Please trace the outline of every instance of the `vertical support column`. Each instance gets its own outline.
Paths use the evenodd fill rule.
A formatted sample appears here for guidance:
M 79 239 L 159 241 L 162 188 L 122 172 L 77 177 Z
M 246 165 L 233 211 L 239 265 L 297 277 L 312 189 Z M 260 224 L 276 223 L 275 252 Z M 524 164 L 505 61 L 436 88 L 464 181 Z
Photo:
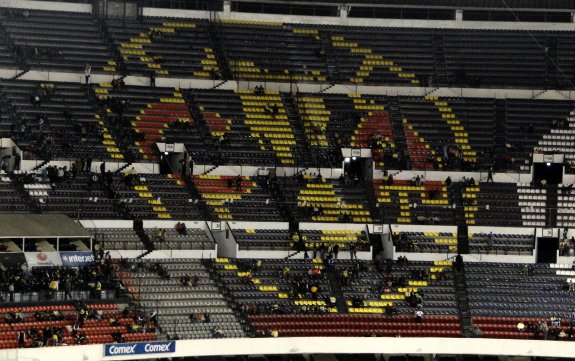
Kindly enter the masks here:
M 340 19 L 340 20 L 344 20 L 348 18 L 349 10 L 350 12 L 351 7 L 345 4 L 340 4 L 342 5 L 338 5 L 338 11 Z
M 223 15 L 225 18 L 229 18 L 231 14 L 231 0 L 225 0 L 223 3 Z
M 456 9 L 455 18 L 456 21 L 459 22 L 463 21 L 463 10 L 461 9 Z

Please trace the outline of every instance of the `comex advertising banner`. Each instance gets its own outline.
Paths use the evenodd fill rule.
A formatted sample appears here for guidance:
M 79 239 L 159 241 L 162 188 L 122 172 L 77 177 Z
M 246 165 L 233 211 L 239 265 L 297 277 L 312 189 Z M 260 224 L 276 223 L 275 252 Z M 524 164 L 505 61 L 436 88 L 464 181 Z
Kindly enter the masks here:
M 59 252 L 25 252 L 25 258 L 27 263 L 29 267 L 36 267 L 47 266 L 45 267 L 54 266 L 62 266 L 62 261 Z
M 90 264 L 95 261 L 94 253 L 87 251 L 85 252 L 62 252 L 60 253 L 63 266 L 70 267 L 81 267 L 86 266 Z
M 176 347 L 176 343 L 173 341 L 168 341 L 164 342 L 152 342 L 132 343 L 128 343 L 110 344 L 104 345 L 104 356 L 120 356 L 137 355 L 148 354 L 167 353 L 171 353 L 175 352 Z

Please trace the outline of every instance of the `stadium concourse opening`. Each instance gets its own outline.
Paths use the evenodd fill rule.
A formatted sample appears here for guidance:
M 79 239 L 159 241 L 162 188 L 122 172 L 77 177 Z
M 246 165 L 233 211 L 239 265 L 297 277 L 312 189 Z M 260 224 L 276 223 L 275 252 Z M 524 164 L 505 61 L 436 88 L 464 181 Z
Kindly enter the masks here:
M 391 0 L 323 1 L 89 0 L 50 1 L 0 0 L 0 360 L 90 360 L 158 358 L 312 361 L 491 361 L 496 357 L 570 357 L 575 354 L 575 142 L 575 67 L 573 11 L 570 1 L 455 1 Z

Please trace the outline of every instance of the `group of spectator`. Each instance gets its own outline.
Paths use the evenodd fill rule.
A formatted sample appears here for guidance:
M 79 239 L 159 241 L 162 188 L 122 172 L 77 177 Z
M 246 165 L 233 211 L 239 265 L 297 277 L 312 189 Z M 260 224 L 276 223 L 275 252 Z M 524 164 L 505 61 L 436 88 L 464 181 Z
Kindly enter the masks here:
M 55 300 L 59 291 L 64 291 L 64 300 L 73 299 L 73 290 L 79 290 L 88 291 L 91 298 L 100 298 L 102 289 L 109 288 L 114 288 L 118 281 L 115 277 L 114 272 L 114 268 L 110 259 L 103 259 L 81 268 L 47 267 L 38 267 L 30 269 L 31 270 L 19 268 L 0 269 L 0 282 L 8 293 L 10 301 L 14 301 L 14 294 L 26 292 L 43 292 L 45 298 Z
M 196 275 L 191 276 L 186 274 L 180 278 L 180 282 L 183 286 L 190 287 L 197 287 L 197 284 L 198 286 L 200 280 L 198 276 Z
M 569 326 L 565 328 L 562 324 L 562 321 L 560 317 L 551 317 L 549 321 L 545 320 L 535 321 L 528 320 L 519 322 L 516 327 L 518 332 L 524 332 L 533 334 L 533 339 L 556 340 L 571 340 L 575 339 L 575 332 L 574 328 L 575 324 L 575 313 L 572 313 L 569 317 Z
M 235 176 L 237 177 L 231 177 L 227 179 L 227 188 L 230 189 L 235 188 L 236 191 L 241 191 L 242 189 L 242 182 L 243 180 L 241 176 L 239 175 Z
M 8 324 L 21 323 L 31 321 L 46 323 L 46 326 L 37 328 L 34 324 L 27 329 L 16 333 L 19 348 L 28 347 L 63 346 L 68 345 L 65 335 L 70 335 L 75 344 L 84 344 L 87 340 L 87 336 L 84 330 L 86 320 L 94 320 L 105 322 L 114 327 L 122 325 L 113 314 L 107 317 L 101 309 L 92 308 L 88 308 L 83 301 L 74 301 L 75 311 L 64 314 L 57 310 L 48 309 L 44 311 L 37 310 L 28 321 L 21 311 L 13 312 L 6 314 L 5 319 Z M 73 325 L 63 326 L 60 322 L 67 320 L 74 321 Z M 122 337 L 118 338 L 113 334 L 114 340 L 121 343 Z M 124 317 L 128 317 L 125 310 Z

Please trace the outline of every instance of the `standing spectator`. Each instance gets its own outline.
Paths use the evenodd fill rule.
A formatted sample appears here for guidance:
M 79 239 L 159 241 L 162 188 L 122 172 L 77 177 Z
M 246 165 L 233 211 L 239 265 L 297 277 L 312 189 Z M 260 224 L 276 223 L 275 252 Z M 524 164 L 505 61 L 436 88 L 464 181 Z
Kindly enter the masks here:
M 95 286 L 95 292 L 96 298 L 101 299 L 102 293 L 102 285 L 100 281 L 96 281 Z
M 236 191 L 241 191 L 242 187 L 242 178 L 239 174 L 237 177 L 236 175 L 235 181 L 236 187 Z
M 338 259 L 339 248 L 339 244 L 335 244 L 333 247 L 333 255 L 335 259 Z
M 547 322 L 540 322 L 539 327 L 539 332 L 543 334 L 543 339 L 546 340 L 548 339 L 549 329 L 546 323 Z
M 19 348 L 24 348 L 25 346 L 25 332 L 26 331 L 22 330 L 17 333 L 17 337 Z
M 350 242 L 349 246 L 350 254 L 350 259 L 356 259 L 357 261 L 357 245 L 354 243 L 356 242 Z
M 9 297 L 10 302 L 14 302 L 15 287 L 14 282 L 11 282 L 8 287 Z
M 86 64 L 84 72 L 86 85 L 88 85 L 90 81 L 91 75 L 91 68 L 90 64 Z
M 58 281 L 54 278 L 50 281 L 49 286 L 50 292 L 50 296 L 52 300 L 56 300 L 57 299 L 58 285 Z
M 100 170 L 102 178 L 103 180 L 103 177 L 106 171 L 106 163 L 104 162 L 103 161 L 100 165 Z
M 155 70 L 151 70 L 149 74 L 150 83 L 150 87 L 155 88 L 156 84 L 155 82 L 156 78 L 156 72 Z
M 488 171 L 487 180 L 487 182 L 493 182 L 493 169 L 491 166 Z
M 64 288 L 65 296 L 64 300 L 67 300 L 69 296 L 70 300 L 72 300 L 71 289 L 71 282 L 69 277 L 66 277 L 64 281 Z

